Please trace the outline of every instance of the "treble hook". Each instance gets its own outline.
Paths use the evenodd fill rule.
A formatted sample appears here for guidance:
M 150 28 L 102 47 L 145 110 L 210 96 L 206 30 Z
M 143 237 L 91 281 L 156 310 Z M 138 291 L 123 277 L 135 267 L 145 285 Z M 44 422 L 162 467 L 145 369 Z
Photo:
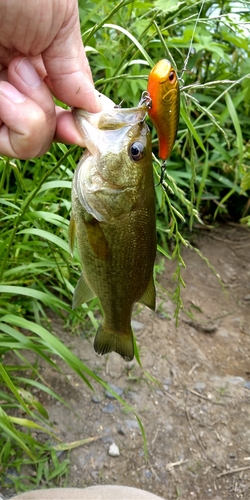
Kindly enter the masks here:
M 143 91 L 138 106 L 144 105 L 145 103 L 149 110 L 152 106 L 152 100 L 148 91 Z
M 166 161 L 165 159 L 161 165 L 161 173 L 159 182 L 154 186 L 157 187 L 160 185 L 162 185 L 163 189 L 165 189 L 164 185 L 163 182 L 164 184 L 164 179 L 165 173 L 167 166 Z

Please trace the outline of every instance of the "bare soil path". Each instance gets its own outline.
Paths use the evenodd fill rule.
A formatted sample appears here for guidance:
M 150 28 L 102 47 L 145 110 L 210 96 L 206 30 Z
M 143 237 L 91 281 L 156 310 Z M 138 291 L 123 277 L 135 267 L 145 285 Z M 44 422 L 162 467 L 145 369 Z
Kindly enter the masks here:
M 109 397 L 101 387 L 96 387 L 95 395 L 73 374 L 69 371 L 65 380 L 45 365 L 42 373 L 56 391 L 70 403 L 71 410 L 52 400 L 43 401 L 63 440 L 68 442 L 93 436 L 99 438 L 88 445 L 76 449 L 70 453 L 70 469 L 67 486 L 82 487 L 98 484 L 117 484 L 137 487 L 154 492 L 165 499 L 182 500 L 213 500 L 250 499 L 250 266 L 250 231 L 238 226 L 224 226 L 211 231 L 200 231 L 193 236 L 193 242 L 217 270 L 225 287 L 225 294 L 218 280 L 200 257 L 192 250 L 183 250 L 183 257 L 187 267 L 181 273 L 187 287 L 182 293 L 185 312 L 181 312 L 177 329 L 173 318 L 175 306 L 165 293 L 158 287 L 157 312 L 153 313 L 144 307 L 136 317 L 134 325 L 144 370 L 159 381 L 159 386 L 149 380 L 135 362 L 128 364 L 113 352 L 108 358 L 95 355 L 93 348 L 93 336 L 87 338 L 82 331 L 80 336 L 71 336 L 62 326 L 59 320 L 53 319 L 53 331 L 93 370 L 118 388 L 126 401 L 135 408 L 145 428 L 148 444 L 149 460 L 145 461 L 141 431 L 133 414 L 125 412 L 121 404 Z M 170 292 L 174 290 L 172 279 L 175 264 L 165 260 L 165 271 L 157 277 L 160 285 Z M 110 456 L 118 450 L 113 443 L 119 448 L 119 456 Z

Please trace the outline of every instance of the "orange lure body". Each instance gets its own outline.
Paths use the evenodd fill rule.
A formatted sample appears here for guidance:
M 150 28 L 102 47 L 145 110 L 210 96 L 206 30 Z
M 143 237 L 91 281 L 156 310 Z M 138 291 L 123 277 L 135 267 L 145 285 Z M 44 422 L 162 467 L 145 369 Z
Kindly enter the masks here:
M 147 90 L 152 101 L 151 107 L 148 111 L 148 114 L 157 132 L 159 143 L 159 157 L 165 161 L 170 156 L 176 137 L 178 128 L 180 108 L 180 95 L 178 79 L 175 71 L 168 60 L 164 59 L 158 62 L 150 72 L 149 77 Z

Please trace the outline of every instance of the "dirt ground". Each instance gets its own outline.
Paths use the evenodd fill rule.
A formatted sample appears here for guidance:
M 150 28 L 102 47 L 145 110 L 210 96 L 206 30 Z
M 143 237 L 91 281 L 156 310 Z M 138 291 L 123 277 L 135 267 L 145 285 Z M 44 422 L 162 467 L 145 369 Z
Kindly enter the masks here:
M 85 446 L 77 448 L 70 453 L 70 467 L 67 486 L 82 487 L 99 484 L 117 484 L 138 487 L 155 493 L 167 500 L 209 499 L 216 500 L 250 499 L 250 249 L 250 231 L 236 225 L 227 225 L 210 231 L 199 229 L 192 234 L 192 241 L 216 269 L 224 286 L 225 292 L 207 264 L 193 250 L 183 250 L 186 267 L 181 274 L 187 286 L 182 292 L 184 310 L 180 313 L 178 329 L 175 325 L 174 314 L 175 306 L 163 289 L 174 291 L 172 280 L 175 264 L 166 260 L 164 272 L 157 275 L 157 313 L 143 307 L 134 317 L 134 326 L 144 370 L 158 380 L 159 384 L 151 382 L 135 362 L 126 363 L 115 352 L 107 357 L 97 356 L 93 349 L 93 335 L 72 336 L 54 317 L 53 331 L 95 372 L 117 388 L 126 402 L 134 408 L 144 425 L 148 446 L 148 462 L 145 459 L 141 432 L 133 413 L 126 412 L 121 404 L 107 395 L 102 387 L 95 385 L 96 392 L 92 393 L 76 375 L 66 370 L 66 380 L 45 365 L 42 373 L 56 391 L 70 403 L 71 410 L 52 400 L 43 401 L 63 440 L 69 442 L 92 436 L 98 438 Z M 112 451 L 120 455 L 111 456 Z

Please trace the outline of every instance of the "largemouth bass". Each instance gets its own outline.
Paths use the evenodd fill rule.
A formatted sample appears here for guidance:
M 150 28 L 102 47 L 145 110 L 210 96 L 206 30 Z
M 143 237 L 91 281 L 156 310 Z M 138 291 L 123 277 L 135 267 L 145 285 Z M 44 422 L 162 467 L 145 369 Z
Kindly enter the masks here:
M 180 96 L 178 79 L 175 71 L 168 60 L 164 59 L 161 60 L 154 66 L 149 75 L 147 90 L 152 101 L 148 113 L 151 120 L 156 129 L 159 142 L 159 157 L 165 161 L 170 155 L 177 135 L 180 110 Z
M 98 114 L 91 114 L 79 109 L 73 111 L 78 130 L 83 134 L 87 149 L 80 160 L 74 175 L 72 191 L 72 215 L 69 234 L 71 249 L 74 243 L 74 234 L 76 233 L 83 272 L 76 287 L 73 298 L 73 309 L 97 296 L 103 313 L 103 320 L 96 334 L 93 347 L 97 353 L 102 354 L 115 351 L 127 360 L 133 359 L 134 353 L 131 323 L 132 308 L 136 302 L 140 302 L 155 310 L 155 289 L 153 277 L 153 269 L 156 251 L 156 232 L 155 199 L 151 153 L 151 134 L 145 122 L 147 106 L 143 104 L 131 109 L 122 109 L 113 105 Z

